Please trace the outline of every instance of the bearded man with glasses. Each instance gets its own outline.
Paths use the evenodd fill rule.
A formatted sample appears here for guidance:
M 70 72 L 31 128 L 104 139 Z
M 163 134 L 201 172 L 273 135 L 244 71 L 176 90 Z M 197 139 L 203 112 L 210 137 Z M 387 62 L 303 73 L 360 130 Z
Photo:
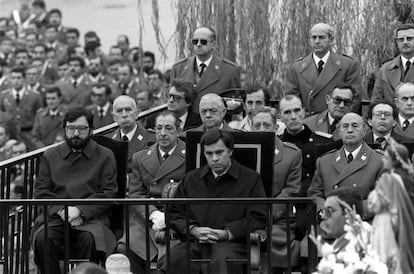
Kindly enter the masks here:
M 351 85 L 345 86 L 336 86 L 330 93 L 325 96 L 325 100 L 327 105 L 327 109 L 321 113 L 312 115 L 306 118 L 303 122 L 314 132 L 322 132 L 325 137 L 329 138 L 333 138 L 335 140 L 339 139 L 337 128 L 339 122 L 344 115 L 352 111 L 356 90 Z
M 74 108 L 68 110 L 64 117 L 63 124 L 65 131 L 65 142 L 46 151 L 41 158 L 38 176 L 35 183 L 35 199 L 74 199 L 115 198 L 117 191 L 117 172 L 115 158 L 112 151 L 98 144 L 90 138 L 93 127 L 93 117 L 92 113 L 82 108 Z M 36 220 L 33 232 L 33 240 L 35 256 L 35 261 L 41 273 L 61 273 L 59 261 L 64 258 L 65 248 L 69 249 L 69 258 L 85 258 L 97 263 L 99 258 L 98 252 L 102 252 L 108 255 L 114 250 L 116 243 L 115 237 L 109 228 L 108 210 L 111 204 L 105 205 L 74 205 L 68 206 L 67 219 L 64 207 L 60 205 L 48 205 L 48 212 L 41 213 Z M 65 221 L 69 222 L 69 246 L 65 246 Z M 44 226 L 45 220 L 44 213 L 48 215 L 47 222 L 47 239 Z
M 199 103 L 202 96 L 208 93 L 214 93 L 218 94 L 223 90 L 241 87 L 240 78 L 240 71 L 237 65 L 229 60 L 220 58 L 215 52 L 216 44 L 216 33 L 211 27 L 200 27 L 195 30 L 192 41 L 194 55 L 177 62 L 173 67 L 171 75 L 171 80 L 178 78 L 188 81 L 192 83 L 196 93 L 196 96 L 192 103 L 193 108 L 196 113 L 199 113 Z

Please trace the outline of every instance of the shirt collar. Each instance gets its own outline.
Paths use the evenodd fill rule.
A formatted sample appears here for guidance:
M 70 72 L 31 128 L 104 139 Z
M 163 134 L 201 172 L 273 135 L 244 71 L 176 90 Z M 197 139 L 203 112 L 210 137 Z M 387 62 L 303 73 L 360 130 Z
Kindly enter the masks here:
M 79 86 L 79 84 L 82 80 L 83 79 L 83 75 L 82 75 L 80 76 L 76 79 L 77 86 L 78 84 Z M 71 82 L 74 83 L 75 81 L 75 79 L 73 78 L 71 78 Z
M 183 115 L 179 117 L 180 122 L 181 121 L 180 125 L 180 129 L 183 130 L 184 126 L 185 123 L 188 116 L 188 111 L 186 111 Z
M 137 129 L 137 125 L 136 123 L 134 129 L 130 131 L 130 132 L 126 134 L 121 131 L 121 136 L 122 138 L 125 134 L 127 136 L 129 141 L 132 140 L 133 136 L 134 136 Z
M 401 114 L 399 114 L 398 117 L 400 125 L 402 125 L 406 119 L 407 120 L 410 122 L 411 125 L 414 121 L 414 117 L 408 118 L 410 119 L 403 118 Z
M 97 106 L 98 111 L 98 113 L 100 109 L 103 109 L 103 113 L 105 116 L 110 106 L 110 103 L 108 102 L 103 106 Z
M 377 138 L 381 137 L 385 137 L 383 138 L 387 139 L 391 136 L 391 132 L 383 136 L 380 136 L 376 134 L 373 132 L 373 141 L 375 142 Z
M 203 63 L 206 65 L 206 69 L 208 67 L 212 60 L 213 56 L 212 54 L 207 60 L 203 62 L 197 57 L 196 58 L 197 68 L 199 72 L 201 69 L 200 64 Z
M 414 57 L 413 57 L 410 59 L 408 59 L 404 57 L 401 55 L 401 60 L 404 70 L 406 69 L 406 62 L 409 61 L 411 62 L 412 65 L 414 62 Z
M 312 54 L 313 56 L 314 61 L 317 67 L 318 67 L 318 64 L 321 59 L 324 63 L 324 67 L 330 55 L 330 51 L 329 51 L 321 58 L 320 58 L 314 54 Z
M 329 112 L 328 110 L 327 115 L 328 113 L 327 117 L 328 116 L 329 125 L 333 125 L 331 124 L 333 123 L 335 119 L 333 118 Z
M 177 143 L 169 152 L 168 150 L 168 155 L 171 156 L 177 146 Z M 158 145 L 158 150 L 160 154 L 161 158 L 166 154 L 166 152 L 162 151 L 159 147 Z
M 360 146 L 351 153 L 353 157 L 353 159 L 357 159 L 356 158 L 362 147 L 362 144 L 360 144 Z M 348 155 L 350 152 L 349 152 L 345 149 L 344 148 L 345 154 L 347 157 Z
M 17 90 L 13 88 L 13 94 L 15 98 L 17 93 L 18 95 L 19 93 L 20 99 L 21 99 L 25 92 L 26 88 L 24 87 L 19 91 L 17 91 Z

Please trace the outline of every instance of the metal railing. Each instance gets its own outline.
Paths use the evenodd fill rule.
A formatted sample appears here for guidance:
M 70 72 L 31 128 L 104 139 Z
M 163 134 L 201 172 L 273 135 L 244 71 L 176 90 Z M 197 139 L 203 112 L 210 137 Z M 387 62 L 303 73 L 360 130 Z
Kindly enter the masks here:
M 186 199 L 69 199 L 44 199 L 0 200 L 1 213 L 0 218 L 3 225 L 1 229 L 2 238 L 0 251 L 3 267 L 3 273 L 24 274 L 29 274 L 30 264 L 30 251 L 29 240 L 32 226 L 37 214 L 33 214 L 39 209 L 44 212 L 44 217 L 47 222 L 47 206 L 52 204 L 64 206 L 67 215 L 67 207 L 73 205 L 86 205 L 101 204 L 120 205 L 124 207 L 124 227 L 129 227 L 130 220 L 129 207 L 133 205 L 141 205 L 145 206 L 146 218 L 146 234 L 147 258 L 146 263 L 147 273 L 150 273 L 151 261 L 149 251 L 149 234 L 151 224 L 149 220 L 149 205 L 155 205 L 165 209 L 167 227 L 165 231 L 165 235 L 170 235 L 170 224 L 169 217 L 171 205 L 180 204 L 185 206 L 186 212 L 190 205 L 199 204 L 234 204 L 255 205 L 260 204 L 266 206 L 266 214 L 267 218 L 266 225 L 263 230 L 265 241 L 261 244 L 265 247 L 260 260 L 264 262 L 262 267 L 266 269 L 271 269 L 272 224 L 274 224 L 272 212 L 272 205 L 277 204 L 285 204 L 288 209 L 297 204 L 307 204 L 310 214 L 313 218 L 308 227 L 316 225 L 316 207 L 312 199 L 308 198 L 279 199 L 273 198 L 235 198 L 230 200 L 221 198 L 210 198 L 206 199 L 194 198 L 188 198 Z M 65 254 L 63 260 L 64 264 L 63 268 L 65 273 L 69 271 L 70 256 L 68 248 L 69 246 L 69 224 L 65 223 Z M 314 270 L 317 263 L 317 253 L 314 244 L 308 244 L 308 272 L 310 273 Z M 171 257 L 169 237 L 166 237 L 166 246 L 165 255 L 167 270 L 167 274 L 170 267 L 170 261 Z M 288 266 L 286 272 L 290 274 L 293 268 L 291 263 L 290 248 L 287 248 L 287 254 Z M 246 259 L 242 262 L 250 271 L 250 253 L 247 252 Z M 126 244 L 128 249 L 130 241 L 128 228 L 126 231 Z M 290 215 L 286 214 L 288 232 L 290 228 Z M 290 243 L 293 240 L 287 232 L 286 243 Z M 246 244 L 247 248 L 251 248 L 251 243 L 248 238 Z M 197 263 L 197 260 L 192 260 L 187 263 Z M 187 225 L 189 220 L 188 214 L 186 217 Z M 190 237 L 186 236 L 187 244 Z M 208 264 L 208 260 L 200 260 L 203 261 Z M 16 206 L 20 207 L 16 211 Z M 240 263 L 239 260 L 234 263 Z

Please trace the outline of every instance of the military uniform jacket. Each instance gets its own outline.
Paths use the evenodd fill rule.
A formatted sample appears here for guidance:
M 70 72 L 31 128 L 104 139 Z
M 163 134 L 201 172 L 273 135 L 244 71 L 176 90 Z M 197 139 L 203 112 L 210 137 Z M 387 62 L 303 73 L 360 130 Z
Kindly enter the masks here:
M 240 72 L 237 65 L 225 59 L 222 59 L 214 55 L 213 56 L 211 61 L 200 79 L 198 71 L 195 67 L 196 57 L 192 56 L 180 61 L 174 65 L 171 73 L 171 80 L 179 78 L 193 83 L 197 95 L 192 104 L 193 110 L 197 113 L 199 113 L 199 102 L 202 96 L 208 93 L 214 93 L 218 94 L 222 91 L 231 88 L 237 88 L 241 87 L 240 80 Z
M 132 77 L 132 78 L 125 91 L 125 95 L 132 97 L 135 101 L 137 93 L 143 90 L 144 90 L 143 84 L 140 83 L 140 79 L 137 77 Z M 111 88 L 112 88 L 112 98 L 113 100 L 117 98 L 118 96 L 123 95 L 123 91 L 122 89 L 119 81 L 113 81 Z
M 280 137 L 281 140 L 285 142 L 289 142 L 294 144 L 301 150 L 302 154 L 302 181 L 300 193 L 300 196 L 305 197 L 307 196 L 307 190 L 310 184 L 314 174 L 316 166 L 316 157 L 315 144 L 327 143 L 332 141 L 332 139 L 316 134 L 312 131 L 311 131 L 307 125 L 304 125 L 304 129 L 296 135 L 292 135 L 288 133 L 286 129 Z
M 360 67 L 359 63 L 347 56 L 339 55 L 331 51 L 328 59 L 322 71 L 319 75 L 312 54 L 305 57 L 292 64 L 288 73 L 287 89 L 286 94 L 293 94 L 299 96 L 304 104 L 307 111 L 311 113 L 321 112 L 327 108 L 325 96 L 337 86 L 345 84 L 353 86 L 358 93 L 354 98 L 354 100 L 357 104 L 362 98 L 362 87 Z
M 70 77 L 59 80 L 56 84 L 61 90 L 64 99 L 64 103 L 69 107 L 67 108 L 76 107 L 85 107 L 91 104 L 91 86 L 93 85 L 85 73 L 82 78 L 75 88 Z
M 26 87 L 21 99 L 20 97 L 20 102 L 18 106 L 13 94 L 12 89 L 4 90 L 0 95 L 0 111 L 9 113 L 14 117 L 17 124 L 20 129 L 25 130 L 32 130 L 34 124 L 34 120 L 37 110 L 43 106 L 41 97 L 38 93 L 28 90 Z
M 410 123 L 408 127 L 404 132 L 402 129 L 402 128 L 401 124 L 397 118 L 397 123 L 393 130 L 393 132 L 394 132 L 399 135 L 409 139 L 412 141 L 414 141 L 414 122 Z
M 395 97 L 395 90 L 397 86 L 403 82 L 409 82 L 414 83 L 414 70 L 412 66 L 410 68 L 406 76 L 403 78 L 404 72 L 404 68 L 401 61 L 401 55 L 399 55 L 391 60 L 383 64 L 378 73 L 376 78 L 374 87 L 371 99 L 371 101 L 375 102 L 383 99 L 393 102 Z
M 66 111 L 63 107 L 59 107 L 55 116 L 53 117 L 51 116 L 49 108 L 46 107 L 38 111 L 36 115 L 32 134 L 34 139 L 34 142 L 37 148 L 38 148 L 55 143 L 56 137 L 59 135 L 63 137 L 64 135 L 63 121 L 65 112 Z
M 378 152 L 372 149 L 364 142 L 360 151 L 353 161 L 348 164 L 343 147 L 338 150 L 330 152 L 317 159 L 316 165 L 316 169 L 314 177 L 308 191 L 308 196 L 315 197 L 318 209 L 322 209 L 324 200 L 327 194 L 334 189 L 340 187 L 354 187 L 358 189 L 363 199 L 366 199 L 369 193 L 375 186 L 376 179 L 379 177 L 382 167 L 382 155 Z
M 150 147 L 137 152 L 133 155 L 132 164 L 132 173 L 130 177 L 130 185 L 129 198 L 160 198 L 164 187 L 171 181 L 177 182 L 181 181 L 185 174 L 185 143 L 179 140 L 172 154 L 163 162 L 160 161 L 158 144 L 156 143 Z M 146 252 L 145 211 L 145 206 L 136 206 L 131 207 L 130 220 L 130 248 L 142 258 L 146 258 Z M 151 229 L 151 242 L 150 240 L 151 260 L 157 253 L 154 234 Z M 157 209 L 156 207 L 151 205 L 149 208 L 149 213 Z M 126 241 L 124 238 L 119 241 Z
M 91 111 L 94 116 L 93 123 L 95 129 L 97 129 L 112 123 L 114 122 L 113 117 L 111 112 L 112 108 L 112 104 L 110 104 L 106 112 L 107 113 L 104 113 L 103 117 L 100 117 L 99 114 L 98 109 L 96 105 L 91 105 L 87 107 L 86 108 L 90 111 Z
M 326 111 L 309 116 L 308 117 L 304 119 L 304 123 L 308 126 L 311 131 L 316 132 L 320 135 L 325 135 L 326 138 L 331 138 L 334 140 L 339 140 L 338 129 L 336 129 L 333 133 L 329 133 L 329 127 L 330 129 L 328 114 L 328 110 L 324 110 Z M 339 122 L 338 125 L 339 127 Z

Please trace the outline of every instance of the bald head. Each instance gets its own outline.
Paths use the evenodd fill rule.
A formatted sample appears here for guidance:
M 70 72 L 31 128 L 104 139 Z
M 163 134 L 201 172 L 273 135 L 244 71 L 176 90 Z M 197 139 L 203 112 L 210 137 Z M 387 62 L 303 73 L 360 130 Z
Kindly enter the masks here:
M 201 98 L 199 106 L 200 116 L 204 126 L 207 130 L 218 127 L 222 125 L 223 121 L 226 111 L 223 100 L 219 95 L 212 93 L 208 93 Z
M 339 135 L 347 151 L 351 152 L 357 148 L 362 144 L 364 137 L 366 133 L 367 127 L 363 118 L 359 115 L 355 113 L 346 113 L 340 121 L 339 126 Z
M 312 49 L 314 54 L 320 58 L 323 58 L 328 52 L 331 48 L 333 44 L 334 36 L 332 27 L 324 23 L 318 23 L 313 26 L 310 31 L 310 35 L 309 39 L 310 45 Z

